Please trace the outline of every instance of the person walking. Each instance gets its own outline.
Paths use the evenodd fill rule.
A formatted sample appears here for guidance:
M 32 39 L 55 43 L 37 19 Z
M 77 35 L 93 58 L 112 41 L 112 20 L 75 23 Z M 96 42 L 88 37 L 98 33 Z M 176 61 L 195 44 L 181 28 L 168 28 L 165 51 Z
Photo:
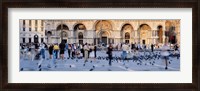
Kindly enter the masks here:
M 112 60 L 111 62 L 112 58 L 112 53 L 113 49 L 112 44 L 110 44 L 107 50 L 107 52 L 109 60 L 109 66 L 113 65 L 112 64 Z
M 52 59 L 53 47 L 55 46 L 52 44 L 50 44 L 49 49 L 49 58 Z
M 41 57 L 38 63 L 38 69 L 39 67 L 41 71 L 41 65 L 42 63 L 45 59 L 45 45 L 46 44 L 42 43 L 41 44 L 38 51 L 39 51 L 42 58 Z

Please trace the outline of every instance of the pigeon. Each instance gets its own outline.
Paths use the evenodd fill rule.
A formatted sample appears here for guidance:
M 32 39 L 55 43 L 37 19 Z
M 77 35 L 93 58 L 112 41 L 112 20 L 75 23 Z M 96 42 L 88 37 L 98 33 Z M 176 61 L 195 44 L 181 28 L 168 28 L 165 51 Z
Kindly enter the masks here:
M 71 68 L 71 64 L 69 67 Z
M 21 68 L 20 71 L 23 71 L 23 68 Z
M 43 70 L 41 69 L 40 67 L 39 71 Z
M 38 68 L 41 68 L 41 65 L 39 65 Z
M 88 71 L 93 71 L 93 69 L 91 69 Z
M 169 67 L 165 67 L 165 70 L 169 69 L 167 68 Z

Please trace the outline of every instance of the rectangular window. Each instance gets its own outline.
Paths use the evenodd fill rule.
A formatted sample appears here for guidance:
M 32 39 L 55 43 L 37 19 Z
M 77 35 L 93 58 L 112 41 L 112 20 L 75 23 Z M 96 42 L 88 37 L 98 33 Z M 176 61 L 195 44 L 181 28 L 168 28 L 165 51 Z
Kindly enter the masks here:
M 29 20 L 29 26 L 33 25 L 31 24 L 31 20 Z
M 23 38 L 23 43 L 25 43 L 25 38 Z
M 29 28 L 29 31 L 31 31 L 31 28 Z
M 37 31 L 37 27 L 35 27 L 35 31 Z
M 23 28 L 23 31 L 25 31 L 25 28 Z
M 29 38 L 29 43 L 31 43 L 31 38 Z
M 41 43 L 44 41 L 42 37 L 41 39 Z
M 43 28 L 41 26 L 41 31 L 43 31 Z

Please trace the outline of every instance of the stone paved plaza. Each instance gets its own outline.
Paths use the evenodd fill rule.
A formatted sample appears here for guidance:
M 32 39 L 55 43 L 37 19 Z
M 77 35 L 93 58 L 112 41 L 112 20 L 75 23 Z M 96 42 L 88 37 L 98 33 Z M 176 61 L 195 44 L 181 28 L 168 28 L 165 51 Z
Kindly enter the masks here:
M 135 60 L 132 56 L 129 60 L 124 60 L 120 59 L 120 54 L 121 56 L 122 51 L 113 51 L 113 56 L 112 65 L 110 66 L 108 65 L 108 61 L 106 58 L 107 56 L 106 51 L 97 51 L 97 57 L 96 59 L 92 58 L 88 58 L 90 59 L 85 63 L 84 62 L 84 58 L 74 58 L 76 59 L 67 58 L 67 54 L 65 53 L 65 60 L 57 59 L 55 61 L 56 64 L 51 63 L 53 62 L 52 59 L 49 59 L 48 53 L 46 50 L 46 56 L 47 57 L 45 60 L 41 61 L 43 59 L 37 60 L 33 60 L 28 59 L 25 57 L 20 57 L 20 71 L 180 71 L 180 59 L 175 56 L 171 56 L 170 55 L 168 63 L 169 62 L 168 68 L 169 69 L 165 70 L 165 65 L 164 61 L 159 54 L 161 52 L 159 51 L 154 51 L 154 53 L 153 53 L 149 51 L 144 52 L 142 51 L 139 52 L 140 56 L 136 59 Z M 38 64 L 39 62 L 43 62 L 41 63 L 41 67 L 39 69 Z

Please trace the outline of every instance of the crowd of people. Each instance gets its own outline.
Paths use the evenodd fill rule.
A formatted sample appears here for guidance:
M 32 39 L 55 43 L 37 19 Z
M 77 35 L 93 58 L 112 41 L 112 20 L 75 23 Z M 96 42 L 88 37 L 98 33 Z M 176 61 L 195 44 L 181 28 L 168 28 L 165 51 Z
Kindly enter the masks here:
M 78 58 L 76 59 L 84 58 L 84 60 L 85 64 L 88 60 L 90 58 L 95 60 L 98 56 L 99 57 L 97 54 L 97 50 L 104 50 L 105 49 L 107 56 L 108 60 L 109 59 L 108 63 L 111 67 L 112 63 L 113 55 L 113 51 L 121 51 L 121 59 L 123 60 L 127 60 L 128 58 L 137 57 L 141 54 L 138 53 L 147 51 L 154 52 L 155 49 L 161 51 L 161 55 L 166 65 L 165 69 L 168 69 L 168 61 L 170 53 L 167 51 L 172 50 L 174 51 L 174 55 L 179 54 L 179 48 L 177 44 L 173 45 L 173 48 L 170 48 L 170 45 L 166 42 L 164 43 L 162 47 L 158 46 L 156 48 L 156 45 L 152 44 L 151 45 L 147 47 L 147 45 L 141 45 L 139 42 L 138 44 L 134 43 L 135 44 L 122 43 L 115 45 L 117 44 L 109 44 L 103 49 L 102 46 L 99 45 L 89 44 L 88 43 L 82 44 L 75 43 L 71 44 L 65 43 L 63 40 L 60 44 L 56 43 L 47 45 L 46 43 L 29 43 L 25 45 L 21 44 L 20 43 L 20 47 L 21 51 L 20 51 L 22 58 L 28 57 L 27 58 L 33 61 L 34 60 L 43 59 L 38 62 L 38 66 L 40 69 L 43 60 L 52 59 L 52 61 L 54 65 L 56 60 L 66 61 L 69 59 L 73 59 Z M 46 50 L 48 50 L 48 52 L 49 56 L 46 55 Z M 49 65 L 49 67 L 52 67 L 52 65 Z

